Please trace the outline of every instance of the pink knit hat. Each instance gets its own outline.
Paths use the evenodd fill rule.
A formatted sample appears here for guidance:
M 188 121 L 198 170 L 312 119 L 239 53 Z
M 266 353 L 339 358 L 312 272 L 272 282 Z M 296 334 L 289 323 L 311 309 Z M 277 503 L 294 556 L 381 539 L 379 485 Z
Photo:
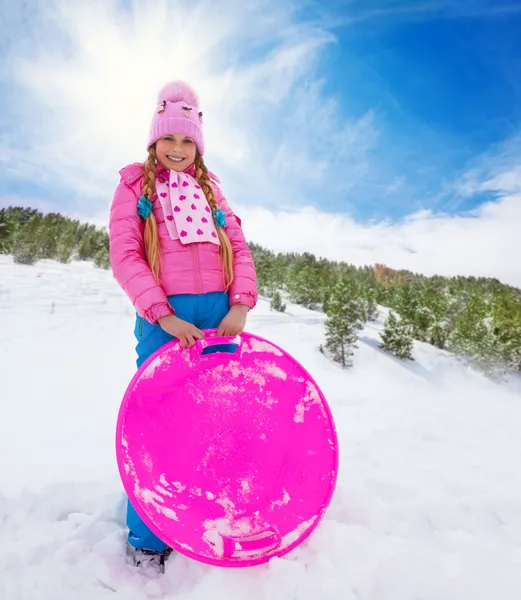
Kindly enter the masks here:
M 158 98 L 158 105 L 152 121 L 147 149 L 165 134 L 182 134 L 192 138 L 196 144 L 200 154 L 204 155 L 204 143 L 202 129 L 202 114 L 199 110 L 199 105 L 197 96 L 191 87 L 183 81 L 172 81 L 163 87 Z

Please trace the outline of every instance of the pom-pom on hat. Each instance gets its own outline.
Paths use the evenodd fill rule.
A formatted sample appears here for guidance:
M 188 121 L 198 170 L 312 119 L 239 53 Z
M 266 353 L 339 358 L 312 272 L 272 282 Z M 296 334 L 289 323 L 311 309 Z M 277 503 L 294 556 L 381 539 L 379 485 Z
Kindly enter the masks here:
M 200 154 L 204 155 L 204 143 L 202 129 L 202 113 L 199 109 L 199 103 L 197 95 L 189 85 L 182 81 L 172 81 L 164 86 L 158 95 L 158 105 L 152 121 L 147 148 L 153 145 L 158 139 L 167 134 L 181 134 L 192 138 L 196 144 Z

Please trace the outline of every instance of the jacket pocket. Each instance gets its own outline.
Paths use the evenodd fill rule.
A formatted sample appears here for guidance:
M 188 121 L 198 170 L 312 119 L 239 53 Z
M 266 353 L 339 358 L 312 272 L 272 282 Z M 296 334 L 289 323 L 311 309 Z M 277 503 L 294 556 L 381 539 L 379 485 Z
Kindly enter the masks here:
M 144 317 L 141 317 L 139 323 L 138 329 L 138 333 L 139 337 L 142 337 L 143 333 L 143 327 Z

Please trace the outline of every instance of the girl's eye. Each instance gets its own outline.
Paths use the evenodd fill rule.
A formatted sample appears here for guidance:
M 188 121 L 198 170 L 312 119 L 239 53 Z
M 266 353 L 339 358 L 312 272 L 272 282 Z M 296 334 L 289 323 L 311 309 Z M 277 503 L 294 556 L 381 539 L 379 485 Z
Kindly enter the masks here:
M 174 139 L 170 136 L 165 136 L 163 139 L 166 141 L 171 141 Z
M 191 144 L 193 143 L 193 140 L 189 139 L 185 139 L 184 142 L 184 143 Z

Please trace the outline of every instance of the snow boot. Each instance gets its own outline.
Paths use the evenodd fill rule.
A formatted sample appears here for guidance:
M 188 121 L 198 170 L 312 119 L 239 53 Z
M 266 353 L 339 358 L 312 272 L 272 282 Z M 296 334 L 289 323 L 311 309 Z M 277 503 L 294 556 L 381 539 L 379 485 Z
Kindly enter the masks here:
M 153 567 L 163 574 L 165 570 L 165 563 L 173 549 L 169 548 L 163 551 L 158 551 L 136 548 L 130 544 L 127 544 L 127 555 L 130 559 L 131 564 L 136 567 L 144 568 Z

